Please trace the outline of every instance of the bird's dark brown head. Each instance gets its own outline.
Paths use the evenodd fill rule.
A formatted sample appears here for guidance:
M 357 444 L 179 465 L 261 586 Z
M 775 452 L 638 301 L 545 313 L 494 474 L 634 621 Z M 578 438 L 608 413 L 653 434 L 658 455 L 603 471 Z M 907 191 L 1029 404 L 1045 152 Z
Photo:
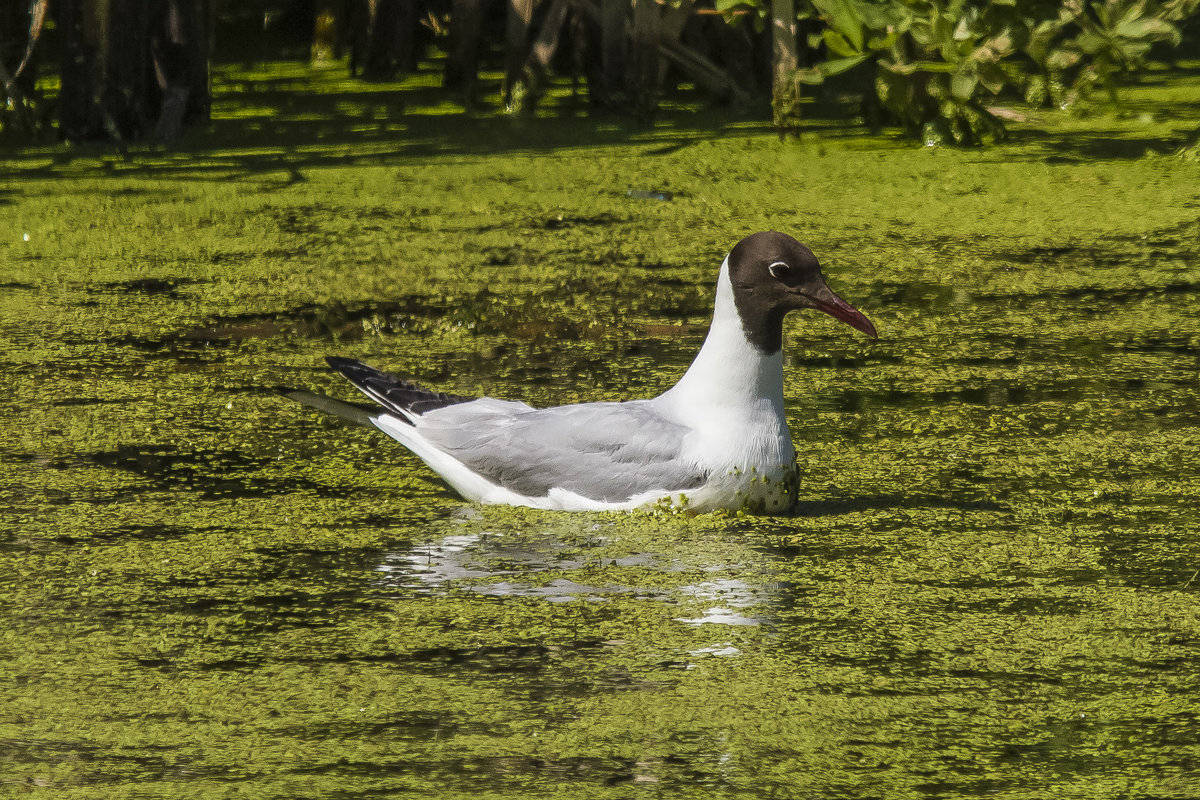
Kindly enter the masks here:
M 775 353 L 782 348 L 782 326 L 784 317 L 789 311 L 807 308 L 818 309 L 873 337 L 877 336 L 874 326 L 864 315 L 829 289 L 821 272 L 818 261 L 809 248 L 786 234 L 771 231 L 753 234 L 739 242 L 728 255 L 728 267 L 736 307 L 748 340 L 765 353 Z

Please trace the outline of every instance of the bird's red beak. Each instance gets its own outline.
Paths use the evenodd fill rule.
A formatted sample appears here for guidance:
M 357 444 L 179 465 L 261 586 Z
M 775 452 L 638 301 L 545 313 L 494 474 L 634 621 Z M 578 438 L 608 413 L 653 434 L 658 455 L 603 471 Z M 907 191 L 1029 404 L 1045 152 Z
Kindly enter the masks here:
M 813 303 L 814 307 L 847 324 L 873 338 L 878 338 L 876 328 L 863 314 L 827 287 L 823 287 L 818 291 L 808 296 Z

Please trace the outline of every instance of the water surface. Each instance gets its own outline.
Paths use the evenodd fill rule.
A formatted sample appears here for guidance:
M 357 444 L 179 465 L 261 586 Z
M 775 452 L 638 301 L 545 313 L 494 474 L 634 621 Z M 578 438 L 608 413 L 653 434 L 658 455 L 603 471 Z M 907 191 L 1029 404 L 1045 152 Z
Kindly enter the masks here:
M 914 150 L 866 140 L 788 143 L 736 134 L 690 141 L 648 133 L 611 146 L 486 155 L 386 153 L 338 166 L 338 151 L 279 150 L 279 170 L 159 154 L 13 166 L 13 188 L 0 205 L 0 358 L 7 385 L 0 397 L 0 785 L 17 797 L 366 797 L 1193 798 L 1200 787 L 1200 382 L 1198 166 L 1177 158 L 1082 154 L 1035 143 L 985 153 Z M 882 333 L 874 343 L 824 317 L 794 315 L 787 328 L 786 398 L 804 480 L 796 515 L 778 518 L 545 513 L 468 506 L 384 436 L 346 427 L 282 400 L 273 387 L 297 385 L 351 397 L 351 387 L 322 368 L 324 354 L 355 356 L 445 390 L 551 403 L 647 396 L 672 385 L 701 343 L 719 259 L 741 235 L 764 227 L 791 231 L 814 247 L 834 287 L 871 316 Z M 671 189 L 671 203 L 632 199 L 628 188 Z M 1110 119 L 1115 139 L 1138 134 Z

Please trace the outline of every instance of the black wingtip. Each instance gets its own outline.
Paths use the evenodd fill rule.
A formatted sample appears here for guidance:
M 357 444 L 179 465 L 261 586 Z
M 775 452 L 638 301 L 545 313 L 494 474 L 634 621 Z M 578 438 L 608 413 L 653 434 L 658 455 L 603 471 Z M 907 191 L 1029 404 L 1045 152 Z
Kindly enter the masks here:
M 360 388 L 365 389 L 367 384 L 381 380 L 387 382 L 399 380 L 393 376 L 376 369 L 363 362 L 349 358 L 334 356 L 329 356 L 325 358 L 330 367 Z
M 419 416 L 425 412 L 472 400 L 473 398 L 434 391 L 384 372 L 355 359 L 328 355 L 326 360 L 330 367 L 345 377 L 372 399 L 389 411 L 397 413 L 404 420 L 412 424 L 414 415 Z
M 327 356 L 325 360 L 331 368 L 339 372 L 343 372 L 346 369 L 362 368 L 368 366 L 362 362 L 354 359 L 336 356 Z

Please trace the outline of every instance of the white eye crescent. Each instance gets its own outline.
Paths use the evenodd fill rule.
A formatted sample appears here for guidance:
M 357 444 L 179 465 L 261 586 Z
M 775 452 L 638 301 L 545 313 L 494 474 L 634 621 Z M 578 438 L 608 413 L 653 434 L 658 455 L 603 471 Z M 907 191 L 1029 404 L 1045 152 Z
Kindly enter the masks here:
M 789 273 L 791 268 L 786 262 L 778 261 L 772 263 L 768 266 L 768 270 L 772 277 L 779 279 L 786 277 Z

